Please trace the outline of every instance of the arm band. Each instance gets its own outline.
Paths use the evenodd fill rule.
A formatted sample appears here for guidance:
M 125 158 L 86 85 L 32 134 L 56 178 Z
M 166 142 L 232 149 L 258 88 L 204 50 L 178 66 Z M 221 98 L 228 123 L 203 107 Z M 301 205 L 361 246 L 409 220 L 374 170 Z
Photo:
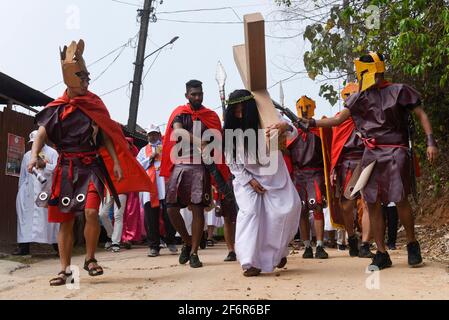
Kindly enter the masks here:
M 433 136 L 433 134 L 429 134 L 427 135 L 426 136 L 426 143 L 428 147 L 430 146 L 437 147 L 437 144 Z

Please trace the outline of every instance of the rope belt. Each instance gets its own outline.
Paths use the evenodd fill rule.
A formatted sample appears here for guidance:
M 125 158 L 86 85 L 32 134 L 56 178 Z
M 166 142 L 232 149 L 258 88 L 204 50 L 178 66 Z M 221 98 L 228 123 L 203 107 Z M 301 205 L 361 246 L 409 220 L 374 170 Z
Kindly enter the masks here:
M 374 138 L 365 138 L 361 137 L 362 141 L 366 148 L 372 150 L 376 148 L 382 148 L 380 147 L 391 148 L 401 148 L 408 149 L 408 146 L 399 144 L 377 144 L 376 139 Z
M 91 152 L 78 152 L 74 153 L 66 152 L 60 152 L 60 156 L 58 157 L 57 168 L 58 168 L 55 173 L 54 179 L 55 183 L 53 183 L 52 188 L 52 194 L 54 193 L 57 182 L 61 173 L 61 164 L 63 160 L 69 160 L 69 177 L 72 183 L 73 181 L 73 160 L 78 159 L 82 163 L 86 165 L 90 165 L 98 156 L 98 151 L 93 151 Z

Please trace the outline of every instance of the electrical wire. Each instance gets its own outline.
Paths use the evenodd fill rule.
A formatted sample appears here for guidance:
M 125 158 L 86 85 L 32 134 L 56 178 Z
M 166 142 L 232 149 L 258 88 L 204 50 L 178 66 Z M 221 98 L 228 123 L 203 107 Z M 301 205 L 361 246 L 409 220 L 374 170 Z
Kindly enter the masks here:
M 142 6 L 141 4 L 137 4 L 123 1 L 115 0 L 111 0 L 112 2 L 121 3 L 119 4 L 124 4 L 137 7 L 141 7 Z
M 125 84 L 119 87 L 107 92 L 100 95 L 98 96 L 102 97 L 108 95 L 117 91 L 125 87 L 130 85 L 133 82 L 131 81 L 130 81 Z
M 94 83 L 96 81 L 108 71 L 111 66 L 115 63 L 125 50 L 126 46 L 123 46 L 122 49 L 109 65 L 101 72 L 100 73 L 97 77 L 92 80 L 91 83 Z
M 100 58 L 88 65 L 87 67 L 90 67 L 96 64 L 113 54 L 119 50 L 128 46 L 132 46 L 132 41 L 138 36 L 138 32 L 134 37 L 130 38 L 127 42 L 116 48 L 112 50 Z M 56 83 L 53 85 L 42 91 L 44 93 L 54 88 L 63 83 L 63 81 L 58 81 L 60 82 Z

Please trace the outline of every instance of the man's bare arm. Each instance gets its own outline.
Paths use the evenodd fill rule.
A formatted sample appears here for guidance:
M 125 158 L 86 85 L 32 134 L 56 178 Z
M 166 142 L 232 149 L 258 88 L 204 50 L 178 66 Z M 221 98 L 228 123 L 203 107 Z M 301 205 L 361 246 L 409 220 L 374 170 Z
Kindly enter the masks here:
M 191 133 L 183 128 L 181 123 L 177 122 L 176 121 L 173 125 L 174 133 L 177 137 L 181 136 L 183 140 L 186 139 L 184 140 L 190 139 L 190 142 L 194 144 L 196 146 L 200 148 L 202 144 L 202 140 L 197 137 L 196 137 Z
M 333 117 L 317 120 L 315 120 L 316 126 L 317 127 L 333 127 L 338 126 L 350 117 L 350 113 L 349 109 L 345 108 L 339 113 L 339 114 Z
M 113 143 L 109 136 L 102 130 L 100 131 L 101 133 L 103 138 L 104 144 L 108 152 L 113 160 L 114 164 L 113 170 L 114 174 L 117 179 L 117 181 L 120 181 L 123 177 L 123 172 L 121 168 L 117 154 Z
M 423 109 L 422 107 L 417 107 L 413 109 L 413 110 L 418 119 L 419 119 L 424 131 L 425 131 L 426 136 L 427 152 L 427 156 L 428 160 L 432 163 L 436 158 L 438 153 L 438 149 L 435 141 L 433 137 L 432 127 L 427 115 Z

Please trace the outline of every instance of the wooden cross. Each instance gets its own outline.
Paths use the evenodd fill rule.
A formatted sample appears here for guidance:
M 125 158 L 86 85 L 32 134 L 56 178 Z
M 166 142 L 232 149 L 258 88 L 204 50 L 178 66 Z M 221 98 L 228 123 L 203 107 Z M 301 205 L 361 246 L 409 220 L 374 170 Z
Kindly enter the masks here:
M 265 36 L 264 19 L 261 13 L 252 13 L 244 16 L 245 44 L 234 46 L 233 49 L 234 59 L 245 87 L 245 88 L 253 93 L 258 107 L 262 129 L 268 126 L 279 122 L 279 117 L 267 90 L 266 54 L 265 49 Z

